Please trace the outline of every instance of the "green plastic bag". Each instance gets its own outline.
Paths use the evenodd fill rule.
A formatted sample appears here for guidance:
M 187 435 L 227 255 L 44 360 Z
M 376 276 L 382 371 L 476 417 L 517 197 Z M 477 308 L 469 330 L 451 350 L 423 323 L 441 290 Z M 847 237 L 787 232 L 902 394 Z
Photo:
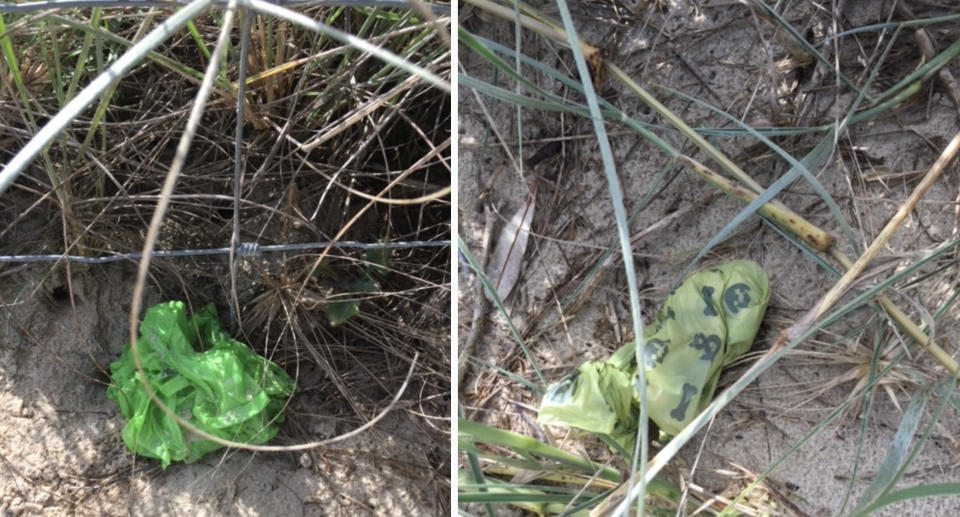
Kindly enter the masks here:
M 734 261 L 692 274 L 670 294 L 653 322 L 644 329 L 646 360 L 647 399 L 650 418 L 668 435 L 677 435 L 712 399 L 722 368 L 748 351 L 759 328 L 770 297 L 769 285 L 764 271 L 753 261 Z M 586 362 L 570 375 L 549 388 L 542 401 L 537 420 L 542 424 L 564 425 L 610 436 L 627 449 L 632 448 L 639 412 L 638 374 L 633 343 L 628 343 L 606 360 Z
M 138 350 L 142 366 L 150 387 L 168 408 L 207 433 L 229 440 L 251 444 L 263 444 L 274 437 L 284 417 L 283 412 L 286 400 L 295 390 L 293 380 L 279 366 L 254 353 L 249 347 L 233 339 L 220 329 L 215 308 L 211 303 L 189 319 L 183 302 L 171 301 L 150 308 L 141 324 Z M 136 374 L 131 347 L 127 343 L 119 360 L 111 364 L 111 384 L 107 390 L 107 397 L 118 402 L 122 415 L 127 421 L 122 432 L 122 438 L 129 449 L 142 456 L 159 459 L 164 469 L 173 461 L 192 462 L 223 446 L 188 432 L 159 408 L 149 397 Z

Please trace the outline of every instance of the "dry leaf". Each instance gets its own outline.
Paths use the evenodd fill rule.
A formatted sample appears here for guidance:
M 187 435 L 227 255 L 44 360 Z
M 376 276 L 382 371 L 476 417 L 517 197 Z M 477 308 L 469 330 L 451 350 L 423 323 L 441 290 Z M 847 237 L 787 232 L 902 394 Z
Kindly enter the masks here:
M 487 276 L 494 287 L 501 301 L 505 300 L 515 286 L 519 276 L 534 214 L 535 196 L 535 190 L 528 198 L 527 202 L 516 211 L 502 230 L 486 269 Z M 485 289 L 485 296 L 493 302 L 491 294 Z

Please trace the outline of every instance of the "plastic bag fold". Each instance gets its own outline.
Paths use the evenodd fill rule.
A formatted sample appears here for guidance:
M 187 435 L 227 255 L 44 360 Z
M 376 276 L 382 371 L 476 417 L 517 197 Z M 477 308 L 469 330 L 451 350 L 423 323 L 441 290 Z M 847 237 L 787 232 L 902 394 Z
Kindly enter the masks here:
M 753 261 L 740 260 L 699 271 L 686 279 L 668 296 L 652 323 L 644 329 L 648 410 L 651 419 L 668 435 L 677 435 L 712 399 L 722 369 L 749 350 L 759 328 L 770 297 L 768 281 L 763 269 Z M 629 450 L 636 434 L 640 400 L 635 343 L 627 343 L 605 361 L 587 361 L 573 373 L 550 387 L 543 398 L 537 420 L 543 424 L 564 425 L 610 436 Z
M 215 307 L 211 304 L 189 318 L 183 302 L 171 301 L 149 308 L 141 324 L 138 351 L 147 382 L 159 399 L 171 410 L 205 432 L 224 439 L 251 444 L 263 444 L 275 436 L 283 419 L 286 400 L 295 390 L 294 382 L 282 368 L 259 355 L 221 330 Z M 123 441 L 130 450 L 142 456 L 160 460 L 164 469 L 173 461 L 193 462 L 223 446 L 186 431 L 152 401 L 141 383 L 134 364 L 131 346 L 127 343 L 120 358 L 110 365 L 111 382 L 106 395 L 118 403 L 126 423 L 122 432 Z

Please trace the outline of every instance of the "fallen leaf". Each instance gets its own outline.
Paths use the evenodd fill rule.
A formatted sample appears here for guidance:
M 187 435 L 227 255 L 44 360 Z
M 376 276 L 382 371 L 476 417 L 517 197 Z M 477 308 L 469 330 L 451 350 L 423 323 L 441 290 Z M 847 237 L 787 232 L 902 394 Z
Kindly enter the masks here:
M 515 212 L 501 232 L 486 270 L 487 275 L 501 301 L 505 300 L 515 286 L 518 280 L 534 214 L 536 192 L 534 190 L 528 198 L 526 203 Z M 485 289 L 484 293 L 489 300 L 493 301 L 493 296 Z

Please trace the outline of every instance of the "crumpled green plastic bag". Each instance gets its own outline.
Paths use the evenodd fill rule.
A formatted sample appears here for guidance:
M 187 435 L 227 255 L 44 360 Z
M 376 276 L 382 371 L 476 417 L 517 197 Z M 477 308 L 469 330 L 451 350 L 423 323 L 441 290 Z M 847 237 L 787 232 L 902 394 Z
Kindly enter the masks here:
M 141 324 L 138 350 L 142 366 L 150 387 L 169 409 L 208 433 L 224 439 L 251 444 L 263 444 L 274 437 L 283 418 L 286 400 L 295 390 L 294 381 L 278 365 L 260 356 L 221 330 L 214 305 L 210 304 L 190 318 L 183 302 L 171 301 L 149 308 Z M 119 360 L 111 364 L 111 384 L 107 390 L 107 397 L 118 402 L 122 415 L 127 421 L 122 432 L 123 441 L 131 451 L 142 456 L 159 459 L 164 469 L 173 461 L 192 462 L 223 446 L 188 432 L 168 416 L 149 398 L 137 375 L 131 348 L 127 343 Z
M 759 328 L 770 297 L 768 281 L 762 267 L 751 261 L 735 261 L 694 273 L 669 295 L 652 323 L 644 329 L 648 410 L 650 417 L 666 434 L 676 435 L 711 401 L 722 369 L 748 351 Z M 583 364 L 573 373 L 549 388 L 542 401 L 537 420 L 543 424 L 564 425 L 610 436 L 629 450 L 636 434 L 640 396 L 636 384 L 639 379 L 636 364 L 634 343 L 627 343 L 605 361 L 590 361 Z

